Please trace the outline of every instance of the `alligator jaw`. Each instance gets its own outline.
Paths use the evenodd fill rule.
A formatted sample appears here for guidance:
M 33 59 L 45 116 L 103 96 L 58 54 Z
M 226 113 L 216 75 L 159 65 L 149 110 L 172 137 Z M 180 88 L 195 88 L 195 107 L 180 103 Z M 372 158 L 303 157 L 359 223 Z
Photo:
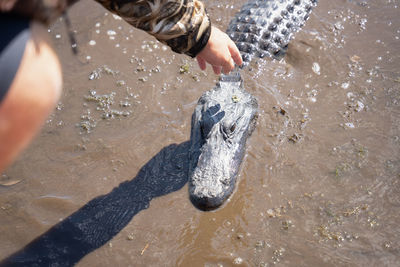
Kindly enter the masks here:
M 233 192 L 235 188 L 236 179 L 245 150 L 245 144 L 253 129 L 256 119 L 257 103 L 254 97 L 242 89 L 242 85 L 240 80 L 240 76 L 223 76 L 218 85 L 213 89 L 207 92 L 201 97 L 192 117 L 192 124 L 190 158 L 189 179 L 189 192 L 192 203 L 201 210 L 212 210 L 220 207 Z
M 192 203 L 201 210 L 212 210 L 221 206 L 234 190 L 237 176 L 245 149 L 245 144 L 253 129 L 256 116 L 257 102 L 250 94 L 243 90 L 239 73 L 235 71 L 234 75 L 223 75 L 219 84 L 212 90 L 205 93 L 200 99 L 192 117 L 191 146 L 189 157 L 189 192 Z M 244 62 L 243 67 L 247 66 L 254 57 L 262 58 L 268 56 L 277 59 L 282 58 L 288 48 L 288 44 L 295 32 L 301 29 L 318 0 L 249 0 L 241 9 L 230 22 L 227 33 L 239 48 Z
M 241 160 L 245 149 L 241 143 L 228 143 L 224 141 L 221 133 L 213 133 L 211 139 L 206 141 L 202 147 L 200 155 L 196 167 L 191 174 L 189 186 L 190 199 L 195 206 L 201 210 L 212 210 L 220 207 L 233 192 L 236 184 L 236 179 L 239 169 Z M 248 139 L 244 137 L 248 134 L 245 132 L 242 139 Z

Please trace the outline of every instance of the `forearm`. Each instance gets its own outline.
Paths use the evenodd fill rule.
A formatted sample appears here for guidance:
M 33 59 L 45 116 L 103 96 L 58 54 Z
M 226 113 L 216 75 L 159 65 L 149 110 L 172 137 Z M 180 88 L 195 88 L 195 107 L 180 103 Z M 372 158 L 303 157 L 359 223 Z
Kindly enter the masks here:
M 206 44 L 209 38 L 211 29 L 210 21 L 206 13 L 205 7 L 202 2 L 195 0 L 134 0 L 130 1 L 108 0 L 95 0 L 112 12 L 120 16 L 130 24 L 139 29 L 143 30 L 152 35 L 160 41 L 170 46 L 172 50 L 178 53 L 184 53 L 193 57 L 198 54 Z

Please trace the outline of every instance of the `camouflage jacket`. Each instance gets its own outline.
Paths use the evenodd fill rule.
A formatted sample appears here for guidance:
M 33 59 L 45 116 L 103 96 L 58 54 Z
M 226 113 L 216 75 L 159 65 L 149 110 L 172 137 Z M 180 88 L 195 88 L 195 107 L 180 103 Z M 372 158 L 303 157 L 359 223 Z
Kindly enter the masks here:
M 137 28 L 145 31 L 152 35 L 160 41 L 170 46 L 172 50 L 178 53 L 184 53 L 192 57 L 196 56 L 207 43 L 211 32 L 211 24 L 205 9 L 203 3 L 197 0 L 95 0 L 111 12 L 120 16 L 130 24 Z M 67 8 L 79 0 L 0 0 L 0 11 L 27 17 L 49 24 L 62 14 Z

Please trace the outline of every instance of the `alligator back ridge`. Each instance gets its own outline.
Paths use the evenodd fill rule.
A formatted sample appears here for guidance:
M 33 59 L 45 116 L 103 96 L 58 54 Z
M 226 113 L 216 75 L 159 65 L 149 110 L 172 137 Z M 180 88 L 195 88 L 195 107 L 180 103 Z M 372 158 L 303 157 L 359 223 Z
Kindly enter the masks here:
M 300 30 L 308 18 L 313 7 L 316 6 L 318 0 L 251 0 L 243 5 L 241 9 L 231 21 L 227 29 L 227 33 L 237 46 L 241 53 L 245 66 L 255 57 L 261 58 L 268 57 L 280 59 L 285 55 L 289 42 L 293 37 L 294 33 Z

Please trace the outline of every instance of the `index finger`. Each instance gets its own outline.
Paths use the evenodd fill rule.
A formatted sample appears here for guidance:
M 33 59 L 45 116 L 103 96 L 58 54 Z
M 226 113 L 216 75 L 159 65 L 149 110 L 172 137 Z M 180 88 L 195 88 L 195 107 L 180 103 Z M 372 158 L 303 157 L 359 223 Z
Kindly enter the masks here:
M 237 47 L 233 41 L 231 41 L 231 42 L 228 46 L 231 56 L 234 61 L 236 65 L 241 66 L 243 63 L 242 58 L 239 51 Z

